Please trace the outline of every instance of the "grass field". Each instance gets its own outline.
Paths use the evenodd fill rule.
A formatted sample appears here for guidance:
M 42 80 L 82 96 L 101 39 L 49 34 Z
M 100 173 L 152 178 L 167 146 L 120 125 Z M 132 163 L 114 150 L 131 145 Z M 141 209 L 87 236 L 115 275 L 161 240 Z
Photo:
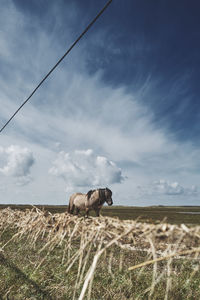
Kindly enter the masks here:
M 104 206 L 101 213 L 104 216 L 116 217 L 122 220 L 136 220 L 138 217 L 140 221 L 153 223 L 158 221 L 162 221 L 164 220 L 172 224 L 180 224 L 182 223 L 196 225 L 200 224 L 200 206 L 185 206 L 181 207 L 175 206 L 168 207 L 164 206 L 137 207 L 117 206 L 107 207 L 109 206 Z M 67 211 L 67 206 L 53 206 L 49 205 L 43 206 L 38 205 L 37 207 L 48 211 L 52 213 L 61 213 Z M 0 209 L 8 206 L 14 209 L 21 209 L 23 210 L 33 208 L 29 205 L 0 205 Z M 92 211 L 89 215 L 96 216 Z
M 42 299 L 53 300 L 83 299 L 98 300 L 123 300 L 128 299 L 137 300 L 193 300 L 200 299 L 200 266 L 199 262 L 200 256 L 200 228 L 196 225 L 200 223 L 200 215 L 189 212 L 200 213 L 200 207 L 105 207 L 101 214 L 108 217 L 86 219 L 62 213 L 67 211 L 67 206 L 50 206 L 40 207 L 41 211 L 28 206 L 12 206 L 12 209 L 5 209 L 6 206 L 1 205 L 0 214 L 0 299 L 11 300 L 38 300 Z M 157 258 L 185 250 L 191 251 L 191 249 L 197 251 L 186 257 L 176 255 L 168 259 L 152 263 L 132 271 L 128 271 L 129 267 Z M 87 279 L 88 283 L 84 297 L 80 298 Z M 93 272 L 89 280 L 90 272 L 95 264 Z M 170 223 L 179 225 L 167 225 L 166 220 Z M 138 222 L 125 220 L 135 220 L 140 217 Z M 186 226 L 180 226 L 184 222 Z

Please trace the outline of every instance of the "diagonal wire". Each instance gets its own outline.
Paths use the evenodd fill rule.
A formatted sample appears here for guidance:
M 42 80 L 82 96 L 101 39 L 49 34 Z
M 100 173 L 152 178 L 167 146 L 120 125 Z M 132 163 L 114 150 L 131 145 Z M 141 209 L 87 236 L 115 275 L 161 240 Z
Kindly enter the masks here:
M 0 130 L 0 134 L 15 116 L 30 99 L 34 94 L 37 90 L 49 76 L 61 62 L 68 54 L 79 41 L 86 33 L 92 26 L 96 21 L 103 13 L 110 4 L 111 4 L 112 0 L 109 0 L 106 4 L 102 9 L 91 22 L 85 29 L 81 34 L 70 47 L 47 74 L 40 82 L 37 86 L 28 97 L 14 113 L 10 118 L 4 125 Z

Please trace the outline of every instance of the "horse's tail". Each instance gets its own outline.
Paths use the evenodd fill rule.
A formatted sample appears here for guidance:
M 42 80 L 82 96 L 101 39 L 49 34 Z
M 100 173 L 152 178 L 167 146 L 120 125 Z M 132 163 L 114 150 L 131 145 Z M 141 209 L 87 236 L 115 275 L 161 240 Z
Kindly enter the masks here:
M 71 203 L 71 198 L 70 196 L 68 207 L 68 213 L 71 213 L 71 208 L 72 210 Z
M 68 209 L 68 213 L 70 213 L 70 202 L 69 200 Z
M 73 201 L 74 203 L 73 199 L 74 200 L 72 196 L 71 196 L 69 200 L 68 211 L 68 213 L 73 214 L 74 208 L 74 204 Z

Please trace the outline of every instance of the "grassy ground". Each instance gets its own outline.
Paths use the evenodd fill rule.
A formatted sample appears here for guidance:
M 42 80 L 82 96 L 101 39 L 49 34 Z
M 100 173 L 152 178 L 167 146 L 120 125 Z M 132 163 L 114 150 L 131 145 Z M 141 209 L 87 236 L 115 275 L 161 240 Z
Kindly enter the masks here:
M 140 218 L 140 221 L 148 222 L 153 223 L 159 221 L 163 221 L 164 219 L 168 222 L 172 224 L 180 224 L 182 223 L 195 225 L 199 224 L 200 225 L 200 206 L 196 207 L 176 207 L 178 206 L 170 207 L 161 206 L 141 207 L 135 207 L 117 206 L 107 207 L 109 206 L 104 206 L 101 212 L 102 216 L 118 217 L 119 219 L 126 220 L 128 219 L 133 220 Z M 52 213 L 61 213 L 67 211 L 67 206 L 50 206 L 36 206 L 42 209 L 44 209 Z M 21 209 L 23 210 L 32 207 L 28 205 L 0 205 L 0 209 L 4 208 L 9 206 L 14 209 Z M 90 215 L 95 216 L 94 212 L 91 212 Z M 199 214 L 190 214 L 190 212 L 194 212 Z
M 98 243 L 89 250 L 90 244 L 85 248 L 86 250 L 73 265 L 69 271 L 67 271 L 68 266 L 67 251 L 65 259 L 63 256 L 65 249 L 66 243 L 56 243 L 56 246 L 49 251 L 48 247 L 43 251 L 39 251 L 48 243 L 47 232 L 40 236 L 35 243 L 26 237 L 26 233 L 21 237 L 11 240 L 5 248 L 1 252 L 1 247 L 12 238 L 17 231 L 15 227 L 9 227 L 0 229 L 0 300 L 38 300 L 42 299 L 53 300 L 58 300 L 79 299 L 79 297 L 87 271 L 91 265 L 98 247 Z M 128 299 L 137 300 L 193 300 L 200 299 L 200 276 L 199 259 L 192 259 L 174 258 L 170 260 L 164 260 L 132 271 L 128 271 L 128 267 L 141 263 L 152 258 L 152 248 L 149 255 L 146 251 L 130 251 L 119 247 L 114 244 L 104 252 L 98 262 L 94 275 L 92 284 L 90 290 L 90 284 L 84 299 L 99 300 L 123 300 Z M 122 219 L 136 219 L 140 216 L 140 221 L 147 221 L 150 223 L 156 223 L 166 218 L 171 223 L 200 224 L 200 215 L 182 214 L 182 212 L 200 212 L 200 207 L 105 207 L 102 211 L 102 215 L 113 216 Z M 81 248 L 81 243 L 82 235 L 72 237 L 70 249 L 70 260 Z M 89 253 L 81 283 L 76 289 L 76 294 L 74 288 L 77 278 L 77 273 L 82 271 L 87 253 Z M 39 208 L 44 208 L 52 213 L 63 212 L 67 210 L 67 206 L 47 206 Z M 11 206 L 15 209 L 25 210 L 31 206 Z M 32 227 L 37 234 L 35 219 L 32 224 L 26 223 Z M 195 238 L 188 233 L 188 239 L 191 239 L 195 244 Z M 90 223 L 83 219 L 83 223 L 87 223 L 86 229 Z M 175 235 L 175 240 L 181 237 Z M 199 242 L 199 236 L 195 237 Z M 154 237 L 150 238 L 155 242 Z M 71 233 L 73 233 L 73 224 Z M 139 241 L 141 236 L 139 233 Z M 36 267 L 41 263 L 40 267 Z
M 102 212 L 103 215 L 116 216 L 121 219 L 136 219 L 139 217 L 141 222 L 142 221 L 153 223 L 157 221 L 163 221 L 164 219 L 168 222 L 172 224 L 179 224 L 183 223 L 188 224 L 200 224 L 200 212 L 200 207 L 162 207 L 158 206 L 146 207 L 122 207 L 124 206 L 119 207 L 115 207 L 105 207 Z M 194 212 L 199 214 L 190 214 L 190 212 Z
M 156 277 L 154 278 L 152 265 L 148 266 L 144 270 L 128 271 L 127 266 L 131 264 L 137 264 L 143 261 L 145 256 L 144 252 L 138 252 L 120 251 L 116 246 L 105 253 L 98 265 L 94 276 L 91 294 L 91 299 L 96 300 L 106 300 L 145 299 L 160 300 L 164 299 L 179 300 L 193 300 L 200 299 L 200 272 L 199 270 L 192 275 L 196 266 L 194 262 L 186 261 L 174 260 L 170 263 L 162 262 L 158 263 Z M 54 249 L 49 256 L 46 252 L 42 254 L 38 254 L 39 249 L 43 246 L 44 241 L 39 241 L 34 249 L 24 239 L 19 242 L 10 243 L 5 254 L 0 254 L 0 264 L 1 268 L 0 285 L 0 299 L 19 300 L 29 299 L 34 300 L 44 299 L 51 300 L 69 300 L 73 299 L 74 285 L 76 281 L 78 266 L 78 261 L 68 273 L 66 273 L 66 265 L 61 263 L 63 250 L 61 246 Z M 13 234 L 8 231 L 3 234 L 2 239 L 5 243 Z M 44 262 L 38 270 L 34 268 L 35 263 L 43 258 L 45 258 Z M 81 286 L 77 291 L 74 299 L 78 299 L 81 290 Z M 170 275 L 163 271 L 169 267 Z M 77 251 L 78 243 L 74 245 L 74 251 Z M 93 257 L 93 253 L 91 252 L 91 261 Z

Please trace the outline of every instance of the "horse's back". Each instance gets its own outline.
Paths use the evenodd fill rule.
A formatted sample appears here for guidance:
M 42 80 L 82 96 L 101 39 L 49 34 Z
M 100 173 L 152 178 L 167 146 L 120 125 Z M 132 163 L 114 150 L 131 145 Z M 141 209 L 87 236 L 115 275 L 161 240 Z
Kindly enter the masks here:
M 75 206 L 76 207 L 82 210 L 86 209 L 85 208 L 86 195 L 81 193 L 76 193 L 72 194 L 70 198 L 73 202 L 73 203 Z

